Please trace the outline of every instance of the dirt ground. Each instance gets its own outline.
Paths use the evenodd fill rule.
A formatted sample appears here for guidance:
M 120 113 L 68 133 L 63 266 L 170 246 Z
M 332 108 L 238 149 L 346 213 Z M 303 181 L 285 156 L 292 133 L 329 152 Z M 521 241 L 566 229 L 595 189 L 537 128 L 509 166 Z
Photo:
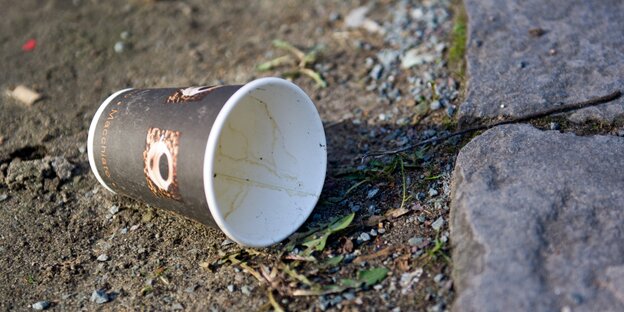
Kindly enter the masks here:
M 0 101 L 0 310 L 28 310 L 36 301 L 50 301 L 50 310 L 186 310 L 241 311 L 277 309 L 278 305 L 286 310 L 441 311 L 447 309 L 453 299 L 447 222 L 433 230 L 432 225 L 437 219 L 448 220 L 448 185 L 455 155 L 461 142 L 453 141 L 404 154 L 401 158 L 360 159 L 368 151 L 392 148 L 454 126 L 443 110 L 415 119 L 418 101 L 408 95 L 388 104 L 371 85 L 369 58 L 390 45 L 380 34 L 344 27 L 344 17 L 356 7 L 369 3 L 361 1 L 147 1 L 12 1 L 2 0 L 0 26 L 0 87 L 3 91 L 22 84 L 41 92 L 45 97 L 30 107 L 3 95 Z M 332 235 L 325 250 L 313 254 L 320 262 L 297 262 L 284 256 L 287 242 L 251 253 L 232 243 L 221 233 L 184 218 L 105 191 L 90 172 L 86 151 L 87 129 L 98 106 L 111 92 L 128 87 L 159 87 L 243 83 L 262 76 L 280 75 L 280 70 L 258 73 L 255 66 L 280 54 L 270 43 L 277 38 L 304 48 L 325 46 L 316 68 L 328 81 L 328 88 L 317 88 L 312 80 L 302 77 L 293 80 L 312 96 L 326 126 L 329 163 L 327 180 L 320 202 L 302 231 L 325 224 L 333 218 L 355 212 L 355 221 L 345 230 Z M 305 283 L 279 270 L 286 262 L 317 285 L 330 285 L 344 278 L 355 278 L 362 270 L 382 267 L 390 270 L 387 277 L 375 285 L 353 288 L 338 294 L 295 296 L 289 290 L 306 287 Z M 390 20 L 398 1 L 372 2 L 371 18 L 382 24 Z M 277 269 L 276 284 L 260 283 L 246 267 L 256 271 Z M 243 265 L 227 263 L 213 265 L 218 258 L 243 251 Z M 449 41 L 453 22 L 448 18 L 436 34 L 441 42 Z M 346 259 L 334 267 L 321 269 L 320 261 L 340 254 Z M 408 74 L 392 78 L 397 89 L 409 90 Z M 107 295 L 108 302 L 100 304 L 91 299 L 96 289 Z M 38 40 L 35 50 L 24 53 L 22 45 L 31 38 Z M 395 217 L 383 216 L 399 208 L 404 198 L 405 211 Z M 448 78 L 443 65 L 439 77 Z

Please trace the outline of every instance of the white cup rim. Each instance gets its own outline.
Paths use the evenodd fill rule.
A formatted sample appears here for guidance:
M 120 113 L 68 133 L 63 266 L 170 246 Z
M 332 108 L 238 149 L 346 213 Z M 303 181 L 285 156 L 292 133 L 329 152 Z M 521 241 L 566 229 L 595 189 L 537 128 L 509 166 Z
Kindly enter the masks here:
M 259 237 L 252 239 L 238 235 L 236 230 L 226 221 L 217 201 L 213 176 L 215 172 L 214 166 L 219 139 L 228 117 L 234 108 L 251 92 L 256 89 L 260 89 L 264 86 L 271 85 L 276 85 L 287 88 L 292 91 L 305 100 L 298 103 L 300 105 L 305 105 L 317 114 L 309 117 L 314 119 L 315 126 L 322 130 L 322 147 L 326 146 L 325 135 L 321 119 L 312 101 L 306 93 L 296 85 L 289 81 L 280 78 L 270 77 L 258 79 L 248 83 L 243 86 L 232 95 L 223 106 L 213 124 L 209 135 L 204 158 L 203 179 L 206 198 L 211 214 L 215 222 L 224 233 L 232 240 L 242 245 L 252 247 L 266 247 L 282 241 L 296 231 L 305 221 L 316 205 L 320 196 L 323 186 L 326 173 L 327 159 L 326 153 L 323 154 L 323 159 L 320 160 L 321 166 L 320 166 L 322 180 L 318 182 L 314 190 L 315 199 L 310 207 L 304 207 L 305 218 L 294 221 L 286 225 L 281 224 L 276 226 L 287 226 L 290 228 L 286 231 L 282 231 L 282 236 L 268 237 Z

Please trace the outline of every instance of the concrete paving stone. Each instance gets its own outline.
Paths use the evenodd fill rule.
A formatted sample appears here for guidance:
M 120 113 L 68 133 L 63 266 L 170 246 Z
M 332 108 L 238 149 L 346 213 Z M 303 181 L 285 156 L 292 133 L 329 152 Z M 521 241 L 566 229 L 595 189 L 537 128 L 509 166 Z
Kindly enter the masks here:
M 457 296 L 452 310 L 460 311 L 624 311 L 624 182 L 624 138 L 613 136 L 582 136 L 554 131 L 541 131 L 529 125 L 505 125 L 489 130 L 473 140 L 462 149 L 457 158 L 452 189 L 451 236 L 454 263 L 453 274 Z
M 504 116 L 515 117 L 544 110 L 560 103 L 572 103 L 624 89 L 624 0 L 512 0 L 508 1 L 490 0 L 466 0 L 465 4 L 469 19 L 469 30 L 467 50 L 468 91 L 466 101 L 459 109 L 460 124 L 466 125 Z M 624 117 L 624 97 L 611 103 L 584 109 L 568 115 L 569 120 L 576 123 L 583 123 L 590 120 L 612 123 Z

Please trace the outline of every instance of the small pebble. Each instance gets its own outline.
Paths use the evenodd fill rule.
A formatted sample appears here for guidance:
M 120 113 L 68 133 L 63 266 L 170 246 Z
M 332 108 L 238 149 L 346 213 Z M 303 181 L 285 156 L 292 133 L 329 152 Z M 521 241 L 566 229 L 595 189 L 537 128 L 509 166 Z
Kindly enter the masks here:
M 97 259 L 98 261 L 103 262 L 108 261 L 109 259 L 109 258 L 106 254 L 102 254 L 98 256 Z
M 430 103 L 430 109 L 435 111 L 436 110 L 437 110 L 441 108 L 441 104 L 439 100 L 435 100 Z
M 449 117 L 452 117 L 454 115 L 456 108 L 453 106 L 449 106 L 448 108 L 447 106 L 446 112 Z
M 7 199 L 8 197 L 8 195 L 6 194 L 0 194 L 0 202 L 1 202 Z
M 192 285 L 194 286 L 187 287 L 184 291 L 187 293 L 194 293 L 197 287 L 197 285 Z
M 375 80 L 379 80 L 381 78 L 383 71 L 383 66 L 380 64 L 376 64 L 370 72 L 370 77 Z
M 119 41 L 115 43 L 114 47 L 114 51 L 117 53 L 121 53 L 123 52 L 125 48 L 125 44 L 121 41 Z
M 353 300 L 355 298 L 355 294 L 350 292 L 347 292 L 342 295 L 345 300 Z
M 444 221 L 443 217 L 439 217 L 438 219 L 431 224 L 432 228 L 437 231 L 443 226 L 444 222 Z
M 229 239 L 225 239 L 221 244 L 221 246 L 226 246 L 230 245 L 234 243 L 233 241 Z
M 172 310 L 183 310 L 184 308 L 182 304 L 178 303 L 174 303 L 171 307 Z
M 49 301 L 44 300 L 42 301 L 37 302 L 33 304 L 32 303 L 32 308 L 36 310 L 45 310 L 49 308 L 51 304 L 50 303 Z
M 90 301 L 98 304 L 102 304 L 110 301 L 109 295 L 104 291 L 102 290 L 94 290 L 91 296 Z
M 373 229 L 369 232 L 372 237 L 373 235 L 373 237 L 378 235 L 378 232 L 374 229 Z
M 231 284 L 227 286 L 227 290 L 231 293 L 234 292 L 235 288 L 235 286 Z
M 120 38 L 123 40 L 127 40 L 130 36 L 130 33 L 127 31 L 122 31 L 120 34 Z
M 423 192 L 418 192 L 416 196 L 417 200 L 422 201 L 426 199 L 426 194 Z
M 444 275 L 440 273 L 441 274 L 437 274 L 434 278 L 434 282 L 439 284 L 444 278 Z
M 433 188 L 430 188 L 428 192 L 429 196 L 432 197 L 437 196 L 439 194 L 437 190 Z
M 379 188 L 375 188 L 373 189 L 368 191 L 367 195 L 367 199 L 371 199 L 372 198 L 379 192 Z
M 113 205 L 109 210 L 109 213 L 112 215 L 117 214 L 115 213 L 119 212 L 119 207 L 117 205 Z
M 379 285 L 375 285 L 373 288 L 376 290 L 380 290 L 384 287 L 382 285 L 378 284 Z
M 370 235 L 367 233 L 361 233 L 357 239 L 361 241 L 369 241 L 370 239 Z
M 550 130 L 560 130 L 560 126 L 559 124 L 555 122 L 551 122 L 549 125 Z
M 417 246 L 422 244 L 424 240 L 422 237 L 414 236 L 408 240 L 408 244 L 411 246 Z
M 251 290 L 249 286 L 245 285 L 241 287 L 241 291 L 244 295 L 249 296 L 251 294 Z

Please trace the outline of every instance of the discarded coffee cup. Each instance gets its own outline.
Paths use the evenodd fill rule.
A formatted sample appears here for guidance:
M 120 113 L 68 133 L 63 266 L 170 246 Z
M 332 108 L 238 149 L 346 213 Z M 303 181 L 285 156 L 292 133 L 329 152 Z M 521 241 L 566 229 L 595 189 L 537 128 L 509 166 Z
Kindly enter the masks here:
M 311 99 L 298 86 L 280 78 L 260 78 L 244 85 L 149 89 L 125 89 L 112 94 L 99 107 L 90 126 L 88 137 L 88 153 L 90 166 L 97 180 L 108 190 L 140 200 L 150 205 L 174 211 L 209 226 L 218 227 L 231 239 L 245 246 L 264 247 L 281 241 L 297 230 L 310 214 L 318 201 L 325 178 L 327 158 L 325 134 L 320 117 Z

